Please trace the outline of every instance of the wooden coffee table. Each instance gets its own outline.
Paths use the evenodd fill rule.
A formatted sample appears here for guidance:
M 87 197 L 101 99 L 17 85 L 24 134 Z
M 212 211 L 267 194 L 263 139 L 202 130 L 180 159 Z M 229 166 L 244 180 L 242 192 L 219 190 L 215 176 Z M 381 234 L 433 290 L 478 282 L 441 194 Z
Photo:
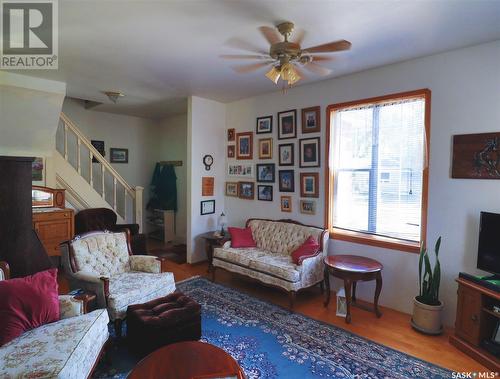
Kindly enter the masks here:
M 155 351 L 147 356 L 136 365 L 129 375 L 127 379 L 159 378 L 166 379 L 191 379 L 233 377 L 237 379 L 245 379 L 244 372 L 235 360 L 227 353 L 223 350 L 213 345 L 197 341 L 189 341 L 172 344 L 165 346 Z
M 324 278 L 327 291 L 324 306 L 327 307 L 330 299 L 330 290 L 329 275 L 343 279 L 347 306 L 347 313 L 345 319 L 346 323 L 351 323 L 351 304 L 364 308 L 356 303 L 356 285 L 357 281 L 365 281 L 376 280 L 376 286 L 374 298 L 374 311 L 377 317 L 381 317 L 382 314 L 378 307 L 378 301 L 382 287 L 382 277 L 381 273 L 383 268 L 382 264 L 376 260 L 360 256 L 350 255 L 334 255 L 325 257 L 324 262 L 325 267 Z M 352 297 L 351 294 L 351 285 L 352 287 Z

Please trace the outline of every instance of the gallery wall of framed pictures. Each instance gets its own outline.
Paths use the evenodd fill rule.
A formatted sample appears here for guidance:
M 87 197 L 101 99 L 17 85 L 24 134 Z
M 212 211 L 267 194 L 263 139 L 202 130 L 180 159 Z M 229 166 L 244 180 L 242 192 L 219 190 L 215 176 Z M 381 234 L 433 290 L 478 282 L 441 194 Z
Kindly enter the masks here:
M 321 106 L 309 106 L 299 109 L 278 109 L 272 114 L 264 112 L 258 114 L 252 122 L 255 126 L 253 130 L 243 130 L 240 125 L 231 125 L 227 132 L 227 170 L 225 195 L 233 201 L 246 201 L 250 200 L 272 202 L 276 212 L 283 213 L 297 212 L 306 215 L 316 215 L 316 202 L 320 195 L 321 157 L 322 153 L 321 140 Z M 244 124 L 251 125 L 249 120 L 245 120 Z

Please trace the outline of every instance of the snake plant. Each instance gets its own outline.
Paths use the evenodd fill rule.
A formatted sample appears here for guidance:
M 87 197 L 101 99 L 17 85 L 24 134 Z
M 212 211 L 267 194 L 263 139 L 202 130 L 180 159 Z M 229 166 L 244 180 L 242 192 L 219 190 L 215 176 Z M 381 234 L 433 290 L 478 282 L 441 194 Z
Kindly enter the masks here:
M 441 272 L 439 258 L 439 250 L 441 242 L 441 237 L 439 237 L 435 245 L 434 252 L 435 250 L 435 262 L 433 270 L 432 268 L 427 249 L 422 243 L 419 256 L 419 296 L 417 296 L 417 300 L 422 303 L 429 305 L 440 305 L 441 303 L 439 299 L 439 292 Z

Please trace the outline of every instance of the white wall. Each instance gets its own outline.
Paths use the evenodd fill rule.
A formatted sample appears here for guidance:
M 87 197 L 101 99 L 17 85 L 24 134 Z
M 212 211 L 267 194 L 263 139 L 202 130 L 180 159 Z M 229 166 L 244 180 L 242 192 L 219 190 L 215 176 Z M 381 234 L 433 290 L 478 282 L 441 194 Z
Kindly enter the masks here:
M 182 114 L 162 119 L 159 123 L 159 132 L 161 136 L 159 143 L 157 158 L 159 161 L 166 160 L 181 160 L 184 165 L 175 167 L 175 171 L 177 178 L 177 200 L 178 210 L 176 214 L 176 242 L 186 243 L 187 219 L 187 127 L 187 114 Z
M 224 104 L 203 98 L 193 96 L 188 99 L 188 186 L 187 190 L 189 198 L 188 203 L 187 259 L 190 264 L 206 259 L 206 255 L 204 247 L 204 241 L 196 236 L 209 231 L 218 229 L 217 219 L 224 208 L 225 136 L 225 125 L 226 109 Z M 215 176 L 214 196 L 202 197 L 202 176 Z M 211 200 L 215 199 L 216 208 L 214 214 L 200 216 L 200 201 L 205 200 Z M 214 161 L 210 171 L 206 171 L 202 161 L 206 154 L 213 155 Z
M 461 134 L 500 131 L 500 41 L 489 43 L 382 67 L 330 80 L 292 88 L 285 96 L 277 92 L 227 104 L 226 121 L 227 128 L 234 127 L 239 131 L 255 131 L 256 117 L 272 114 L 274 119 L 274 156 L 277 163 L 277 112 L 296 108 L 298 112 L 298 127 L 300 139 L 300 108 L 321 105 L 322 143 L 320 195 L 316 216 L 309 216 L 298 213 L 299 192 L 297 185 L 300 171 L 311 171 L 304 169 L 296 170 L 296 190 L 294 196 L 293 213 L 280 213 L 278 183 L 274 184 L 274 202 L 250 201 L 226 197 L 226 208 L 231 225 L 242 225 L 248 217 L 291 218 L 310 224 L 323 225 L 324 221 L 324 168 L 325 113 L 326 107 L 330 104 L 428 87 L 432 92 L 430 169 L 428 223 L 428 245 L 433 245 L 438 236 L 444 237 L 440 255 L 442 271 L 441 297 L 445 304 L 445 324 L 453 325 L 456 305 L 456 284 L 454 280 L 460 271 L 475 272 L 479 215 L 481 209 L 500 213 L 500 180 L 457 180 L 450 177 L 452 138 L 453 134 Z M 384 284 L 381 296 L 381 304 L 410 314 L 412 307 L 412 299 L 417 291 L 417 255 L 410 253 L 330 240 L 329 254 L 345 253 L 363 255 L 377 259 L 384 264 L 383 278 Z M 359 297 L 368 300 L 373 299 L 374 283 L 359 283 Z M 256 140 L 254 146 L 254 157 L 258 153 Z M 268 135 L 254 135 L 257 139 Z

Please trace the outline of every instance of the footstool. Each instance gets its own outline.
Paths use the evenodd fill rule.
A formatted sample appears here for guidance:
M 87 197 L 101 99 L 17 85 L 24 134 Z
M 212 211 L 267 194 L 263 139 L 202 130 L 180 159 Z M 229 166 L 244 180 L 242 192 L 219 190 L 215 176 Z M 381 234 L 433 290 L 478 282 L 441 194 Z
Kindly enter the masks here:
M 201 306 L 192 299 L 180 292 L 175 292 L 166 296 L 141 304 L 130 305 L 127 310 L 127 339 L 131 350 L 141 355 L 145 355 L 163 346 L 177 342 L 195 340 L 199 340 L 201 336 Z

